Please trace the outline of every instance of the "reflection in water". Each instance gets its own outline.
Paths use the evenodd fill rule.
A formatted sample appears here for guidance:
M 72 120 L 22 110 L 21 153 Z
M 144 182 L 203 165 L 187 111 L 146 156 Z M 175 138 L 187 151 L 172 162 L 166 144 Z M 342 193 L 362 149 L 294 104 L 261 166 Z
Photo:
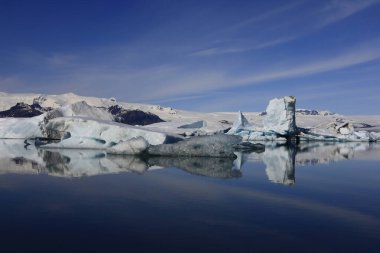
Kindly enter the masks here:
M 282 146 L 274 148 L 268 148 L 264 153 L 262 159 L 266 166 L 265 170 L 269 180 L 273 182 L 282 184 L 291 185 L 295 183 L 295 166 L 296 148 L 292 144 L 288 146 Z
M 365 154 L 368 160 L 368 153 L 378 158 L 379 144 L 359 143 L 343 143 L 335 144 L 312 142 L 300 144 L 296 146 L 290 145 L 273 146 L 268 145 L 264 153 L 236 153 L 237 157 L 234 161 L 228 158 L 190 157 L 153 157 L 143 158 L 132 156 L 109 155 L 100 150 L 73 150 L 67 149 L 41 150 L 32 145 L 25 146 L 21 140 L 1 140 L 0 145 L 0 173 L 45 174 L 66 177 L 77 177 L 126 172 L 144 173 L 150 169 L 170 167 L 175 167 L 195 175 L 219 178 L 237 178 L 242 176 L 241 169 L 246 161 L 253 160 L 262 160 L 266 167 L 265 171 L 270 182 L 291 185 L 295 183 L 295 165 L 309 165 L 332 162 L 340 160 L 358 158 Z
M 148 158 L 149 164 L 151 164 L 162 167 L 174 167 L 179 168 L 194 175 L 198 175 L 219 178 L 228 178 L 241 177 L 241 171 L 233 167 L 233 159 L 227 158 L 196 157 L 162 157 L 158 156 Z

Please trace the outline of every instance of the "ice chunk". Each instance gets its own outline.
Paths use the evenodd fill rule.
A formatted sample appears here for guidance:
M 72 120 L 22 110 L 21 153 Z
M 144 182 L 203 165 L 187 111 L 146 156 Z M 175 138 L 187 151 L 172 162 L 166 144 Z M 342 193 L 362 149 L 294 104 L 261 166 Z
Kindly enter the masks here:
M 351 123 L 347 122 L 345 122 L 343 123 L 338 125 L 334 128 L 338 131 L 337 132 L 343 135 L 349 135 L 354 133 L 354 127 Z
M 378 132 L 370 132 L 369 135 L 370 141 L 377 142 L 375 141 L 379 142 L 380 140 L 380 133 Z
M 114 119 L 112 114 L 105 110 L 100 109 L 96 107 L 88 105 L 85 101 L 81 101 L 76 103 L 63 106 L 47 113 L 46 118 L 48 120 L 59 117 L 82 117 L 94 119 L 98 120 L 111 121 Z
M 292 96 L 287 96 L 282 98 L 276 98 L 271 100 L 266 110 L 266 115 L 263 122 L 263 132 L 273 132 L 282 135 L 295 135 L 297 128 L 296 126 L 295 111 L 296 98 Z
M 0 118 L 0 138 L 12 138 L 16 139 L 19 138 L 23 139 L 41 137 L 43 136 L 42 132 L 39 125 L 43 121 L 44 115 L 40 115 L 30 118 Z
M 228 134 L 238 134 L 242 132 L 248 132 L 254 129 L 253 126 L 254 125 L 251 125 L 243 114 L 239 110 L 237 120 L 236 120 L 231 128 L 227 133 Z
M 139 127 L 135 127 L 118 123 L 92 120 L 90 119 L 61 117 L 50 120 L 48 124 L 46 125 L 47 133 L 53 134 L 54 137 L 60 137 L 61 141 L 58 143 L 53 143 L 41 146 L 47 148 L 75 148 L 98 149 L 107 149 L 119 145 L 121 146 L 115 148 L 119 153 L 121 147 L 134 144 L 138 145 L 137 149 L 139 149 L 143 146 L 140 141 L 125 143 L 124 142 L 137 137 L 142 137 L 151 145 L 156 145 L 165 143 L 174 138 L 176 136 L 170 136 L 164 133 L 147 130 Z
M 133 138 L 125 141 L 121 141 L 117 144 L 107 149 L 106 152 L 112 154 L 113 154 L 134 155 L 143 153 L 147 148 L 148 148 L 149 144 L 143 137 L 136 137 L 138 138 Z
M 191 123 L 179 126 L 178 128 L 182 128 L 186 129 L 191 128 L 189 129 L 194 128 L 199 128 L 206 127 L 207 125 L 206 121 L 200 120 L 202 121 L 198 121 Z

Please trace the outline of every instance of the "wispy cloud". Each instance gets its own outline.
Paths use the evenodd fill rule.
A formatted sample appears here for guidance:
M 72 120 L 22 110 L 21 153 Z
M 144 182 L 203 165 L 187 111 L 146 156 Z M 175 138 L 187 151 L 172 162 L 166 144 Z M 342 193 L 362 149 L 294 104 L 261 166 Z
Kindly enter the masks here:
M 250 74 L 233 74 L 228 71 L 207 69 L 205 70 L 199 69 L 189 70 L 185 67 L 166 65 L 143 69 L 137 71 L 125 69 L 112 69 L 95 66 L 92 68 L 78 69 L 65 80 L 59 82 L 68 82 L 73 86 L 77 85 L 81 89 L 77 92 L 83 92 L 97 86 L 101 86 L 107 83 L 113 84 L 103 91 L 106 96 L 116 94 L 120 90 L 126 90 L 124 96 L 133 101 L 147 102 L 151 103 L 164 102 L 162 103 L 196 99 L 204 93 L 226 89 L 257 85 L 264 85 L 268 82 L 292 78 L 297 78 L 345 69 L 353 66 L 366 63 L 380 59 L 380 41 L 374 41 L 371 43 L 362 45 L 334 56 L 314 58 L 306 60 L 300 59 L 294 65 L 284 64 L 283 68 L 269 68 L 264 72 L 252 69 Z M 140 89 L 144 87 L 145 93 Z
M 252 42 L 246 41 L 245 44 L 252 44 L 248 46 L 243 46 L 237 47 L 239 46 L 225 47 L 214 47 L 200 50 L 193 53 L 190 55 L 197 56 L 211 56 L 227 54 L 232 53 L 241 53 L 255 50 L 262 49 L 289 42 L 299 37 L 297 36 L 284 36 L 286 37 L 281 37 L 273 39 L 274 40 L 269 40 L 262 42 Z
M 285 69 L 285 70 L 274 71 L 262 74 L 254 75 L 241 79 L 236 83 L 242 84 L 263 82 L 268 81 L 286 78 L 298 77 L 332 71 L 347 68 L 356 65 L 380 59 L 380 41 L 375 41 L 377 42 L 370 47 L 363 46 L 353 51 L 349 52 L 333 57 L 317 61 L 313 63 L 303 65 Z
M 324 5 L 319 5 L 317 11 L 312 11 L 307 9 L 302 11 L 307 13 L 302 15 L 289 15 L 289 13 L 296 12 L 298 7 L 304 6 L 305 1 L 300 1 L 285 5 L 252 17 L 223 29 L 223 36 L 233 37 L 242 30 L 246 30 L 253 29 L 260 32 L 256 35 L 238 39 L 238 41 L 229 39 L 225 40 L 216 40 L 222 45 L 211 45 L 203 49 L 197 50 L 190 54 L 194 56 L 215 56 L 227 54 L 241 53 L 251 51 L 263 49 L 279 45 L 293 41 L 311 34 L 316 31 L 322 28 L 340 21 L 347 18 L 380 2 L 380 0 L 333 0 Z M 282 32 L 286 30 L 286 35 Z
M 272 19 L 286 12 L 292 11 L 294 9 L 305 3 L 305 1 L 301 1 L 293 1 L 292 3 L 280 6 L 249 18 L 239 22 L 235 24 L 233 24 L 223 29 L 224 32 L 229 32 L 238 30 L 242 28 L 247 28 L 245 27 L 250 26 L 269 20 L 267 19 Z
M 321 22 L 317 27 L 323 27 L 336 22 L 340 21 L 353 15 L 360 11 L 361 11 L 371 6 L 380 2 L 379 0 L 334 0 L 325 6 L 319 13 L 322 17 Z

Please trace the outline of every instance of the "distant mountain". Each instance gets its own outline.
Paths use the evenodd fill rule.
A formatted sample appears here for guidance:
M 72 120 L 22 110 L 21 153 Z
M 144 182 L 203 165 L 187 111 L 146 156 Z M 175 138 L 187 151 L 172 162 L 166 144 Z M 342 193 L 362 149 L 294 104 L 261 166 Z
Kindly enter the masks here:
M 313 109 L 296 109 L 296 114 L 307 115 L 320 115 L 324 116 L 331 115 L 337 115 L 336 113 L 328 111 L 320 111 Z
M 322 116 L 339 115 L 336 113 L 332 112 L 324 110 L 325 111 L 320 111 L 313 109 L 296 109 L 296 114 L 301 115 L 318 115 Z M 264 112 L 262 112 L 258 115 L 263 116 L 267 114 L 264 110 Z
M 25 118 L 37 116 L 42 114 L 52 109 L 50 108 L 44 108 L 40 106 L 40 105 L 36 103 L 31 105 L 25 104 L 27 103 L 20 102 L 13 106 L 9 109 L 4 111 L 0 111 L 0 118 L 10 117 L 19 118 Z

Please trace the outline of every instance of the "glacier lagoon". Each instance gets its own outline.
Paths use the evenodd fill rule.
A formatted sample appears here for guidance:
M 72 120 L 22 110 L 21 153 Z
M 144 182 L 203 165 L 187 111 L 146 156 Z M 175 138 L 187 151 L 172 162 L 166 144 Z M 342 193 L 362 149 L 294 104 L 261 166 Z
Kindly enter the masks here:
M 39 149 L 20 140 L 0 140 L 0 159 L 1 241 L 0 248 L 2 252 L 66 252 L 74 249 L 79 252 L 113 252 L 117 251 L 144 252 L 158 251 L 169 252 L 314 252 L 378 252 L 380 245 L 380 143 L 328 143 L 310 142 L 297 145 L 267 145 L 264 152 L 252 153 L 236 153 L 237 158 L 199 158 L 143 157 L 111 155 L 95 150 Z

